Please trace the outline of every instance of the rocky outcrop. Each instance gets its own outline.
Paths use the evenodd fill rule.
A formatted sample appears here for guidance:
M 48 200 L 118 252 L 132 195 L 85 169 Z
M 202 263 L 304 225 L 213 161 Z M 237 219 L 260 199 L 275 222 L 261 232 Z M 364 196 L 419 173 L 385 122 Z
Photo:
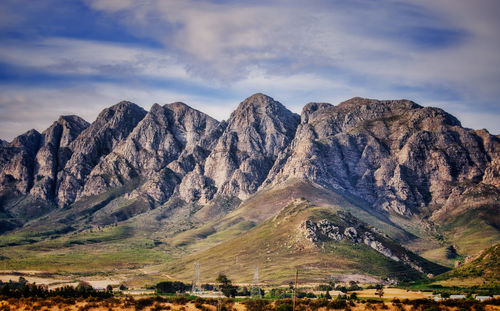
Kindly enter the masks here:
M 34 185 L 30 192 L 35 197 L 44 200 L 51 200 L 55 198 L 55 194 L 57 177 L 57 173 L 63 169 L 71 155 L 70 144 L 79 134 L 89 126 L 89 123 L 77 116 L 62 116 L 41 134 L 40 143 L 40 148 L 36 155 L 34 166 Z
M 217 194 L 229 196 L 236 196 L 241 199 L 247 198 L 250 194 L 254 193 L 263 182 L 281 151 L 287 147 L 293 139 L 299 120 L 299 116 L 291 112 L 280 103 L 263 94 L 255 94 L 242 102 L 229 118 L 226 129 L 218 141 L 216 146 L 205 162 L 205 174 L 217 189 Z
M 492 184 L 498 183 L 499 168 L 497 163 L 500 156 L 498 149 L 500 144 L 496 137 L 483 132 L 479 135 L 473 131 L 462 128 L 457 119 L 438 108 L 422 107 L 410 101 L 383 101 L 355 98 L 336 106 L 313 103 L 305 106 L 302 113 L 301 122 L 291 145 L 275 164 L 263 186 L 278 184 L 290 178 L 305 179 L 331 189 L 335 189 L 351 193 L 363 199 L 378 209 L 405 215 L 416 213 L 423 207 L 432 204 L 444 204 L 456 183 L 467 182 L 486 182 Z
M 142 108 L 132 103 L 124 101 L 102 111 L 94 122 L 85 130 L 70 144 L 69 148 L 72 154 L 65 166 L 63 170 L 58 173 L 57 194 L 57 203 L 61 206 L 65 206 L 72 203 L 78 197 L 81 192 L 88 176 L 94 167 L 99 163 L 100 159 L 109 154 L 120 142 L 126 138 L 129 134 L 144 117 L 146 113 Z
M 305 238 L 316 245 L 320 243 L 331 241 L 347 241 L 356 244 L 365 244 L 379 253 L 397 262 L 403 262 L 418 271 L 423 272 L 423 268 L 410 259 L 408 255 L 400 250 L 395 251 L 384 245 L 383 241 L 377 238 L 378 234 L 371 231 L 372 230 L 359 222 L 354 222 L 351 215 L 337 214 L 346 223 L 339 224 L 335 224 L 327 219 L 323 219 L 316 222 L 310 219 L 306 220 L 299 225 L 299 232 L 303 233 Z
M 203 173 L 203 163 L 224 129 L 224 125 L 209 116 L 182 103 L 174 103 L 163 106 L 155 104 L 124 141 L 119 144 L 95 166 L 78 197 L 93 195 L 101 193 L 112 187 L 122 186 L 133 178 L 141 178 L 146 181 L 140 188 L 135 190 L 129 198 L 145 195 L 156 204 L 161 204 L 168 200 L 186 174 L 193 172 L 190 176 Z M 184 188 L 180 195 L 188 200 L 199 199 L 196 195 L 192 194 L 194 187 Z
M 35 130 L 31 130 L 17 137 L 9 144 L 0 149 L 0 183 L 3 189 L 7 188 L 20 194 L 24 194 L 30 191 L 33 186 L 34 160 L 39 149 L 40 144 L 41 134 Z

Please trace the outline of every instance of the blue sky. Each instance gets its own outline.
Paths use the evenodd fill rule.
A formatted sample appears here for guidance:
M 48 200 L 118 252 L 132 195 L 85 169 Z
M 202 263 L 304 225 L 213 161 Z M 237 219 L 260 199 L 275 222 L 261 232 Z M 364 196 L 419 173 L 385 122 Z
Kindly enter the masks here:
M 148 109 L 154 103 L 184 102 L 220 120 L 226 119 L 239 102 L 255 92 L 264 92 L 298 113 L 307 102 L 318 101 L 336 104 L 355 96 L 383 99 L 411 99 L 424 106 L 437 106 L 457 116 L 465 127 L 488 129 L 492 134 L 500 134 L 500 2 L 495 0 L 456 0 L 382 1 L 362 0 L 342 1 L 288 0 L 284 1 L 118 0 L 1 0 L 0 5 L 0 139 L 9 140 L 32 127 L 42 131 L 62 114 L 77 114 L 92 122 L 102 109 L 123 100 L 129 100 Z

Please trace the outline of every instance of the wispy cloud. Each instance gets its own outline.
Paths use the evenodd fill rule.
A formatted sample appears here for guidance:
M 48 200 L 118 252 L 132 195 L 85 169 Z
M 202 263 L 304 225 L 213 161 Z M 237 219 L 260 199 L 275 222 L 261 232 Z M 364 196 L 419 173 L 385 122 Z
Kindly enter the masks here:
M 0 88 L 8 94 L 0 98 L 0 110 L 11 113 L 22 111 L 32 103 L 43 102 L 48 111 L 70 111 L 56 106 L 64 104 L 57 97 L 71 103 L 71 95 L 87 99 L 79 105 L 69 106 L 76 113 L 93 118 L 97 113 L 86 115 L 87 111 L 112 104 L 120 99 L 136 98 L 142 106 L 167 99 L 183 100 L 221 119 L 225 119 L 240 100 L 254 92 L 265 92 L 288 105 L 296 112 L 308 101 L 330 101 L 335 103 L 353 96 L 363 96 L 375 98 L 410 98 L 424 105 L 437 105 L 463 118 L 464 125 L 472 127 L 481 124 L 496 133 L 500 132 L 499 84 L 500 80 L 500 21 L 497 16 L 500 11 L 500 3 L 494 0 L 388 1 L 246 1 L 156 0 L 134 1 L 112 0 L 88 0 L 81 2 L 50 0 L 34 2 L 5 0 L 0 5 L 0 22 Z M 20 120 L 17 124 L 0 125 L 0 137 L 9 138 L 27 128 Z M 483 115 L 493 116 L 480 123 L 476 122 Z M 16 101 L 20 97 L 28 98 L 28 102 Z M 84 95 L 86 88 L 94 93 Z
M 11 65 L 52 74 L 77 75 L 104 75 L 110 77 L 132 75 L 141 75 L 166 78 L 185 79 L 189 77 L 184 67 L 163 51 L 129 45 L 86 40 L 59 38 L 51 38 L 29 42 L 14 40 L 10 40 L 8 45 L 0 46 L 0 59 Z

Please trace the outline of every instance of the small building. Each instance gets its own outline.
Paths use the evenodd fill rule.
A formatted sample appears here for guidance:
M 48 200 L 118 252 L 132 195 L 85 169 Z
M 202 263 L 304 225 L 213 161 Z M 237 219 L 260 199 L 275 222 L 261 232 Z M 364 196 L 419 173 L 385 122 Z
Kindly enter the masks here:
M 466 299 L 466 296 L 464 295 L 450 295 L 449 299 Z
M 493 297 L 491 296 L 479 296 L 479 295 L 475 297 L 475 299 L 482 302 L 483 301 L 490 300 L 488 299 L 493 299 Z

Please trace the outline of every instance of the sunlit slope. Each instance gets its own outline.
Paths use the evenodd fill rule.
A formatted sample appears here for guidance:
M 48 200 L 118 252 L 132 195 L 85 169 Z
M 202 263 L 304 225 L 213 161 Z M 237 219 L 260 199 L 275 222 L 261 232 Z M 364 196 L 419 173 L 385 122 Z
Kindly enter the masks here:
M 385 234 L 399 241 L 406 241 L 418 238 L 390 220 L 387 216 L 368 207 L 365 202 L 321 187 L 301 180 L 291 180 L 280 185 L 260 191 L 241 204 L 238 208 L 221 218 L 205 222 L 199 227 L 181 233 L 168 240 L 172 245 L 186 248 L 189 251 L 197 251 L 211 247 L 244 232 L 270 218 L 289 205 L 291 201 L 299 199 L 306 200 L 315 206 L 336 210 L 348 211 L 363 221 L 378 229 Z
M 434 283 L 444 286 L 478 286 L 483 288 L 500 287 L 500 243 L 494 246 L 482 251 L 475 256 L 466 259 L 465 263 L 452 270 L 437 277 Z
M 278 283 L 291 281 L 296 269 L 300 269 L 303 281 L 322 281 L 348 274 L 363 274 L 378 279 L 382 278 L 415 279 L 423 275 L 406 264 L 391 259 L 362 243 L 354 243 L 346 239 L 336 240 L 328 239 L 314 242 L 308 239 L 304 224 L 308 220 L 314 222 L 325 220 L 343 230 L 352 225 L 357 226 L 358 235 L 375 231 L 348 212 L 313 205 L 304 198 L 293 201 L 274 216 L 246 232 L 239 235 L 232 239 L 168 264 L 164 271 L 169 275 L 186 281 L 192 279 L 194 262 L 199 261 L 201 268 L 202 282 L 213 281 L 218 273 L 224 273 L 237 282 L 252 282 L 254 266 L 258 265 L 262 281 L 270 283 Z M 375 233 L 376 239 L 380 241 L 397 256 L 406 256 L 429 272 L 443 272 L 443 268 L 427 261 L 407 251 L 389 239 Z

